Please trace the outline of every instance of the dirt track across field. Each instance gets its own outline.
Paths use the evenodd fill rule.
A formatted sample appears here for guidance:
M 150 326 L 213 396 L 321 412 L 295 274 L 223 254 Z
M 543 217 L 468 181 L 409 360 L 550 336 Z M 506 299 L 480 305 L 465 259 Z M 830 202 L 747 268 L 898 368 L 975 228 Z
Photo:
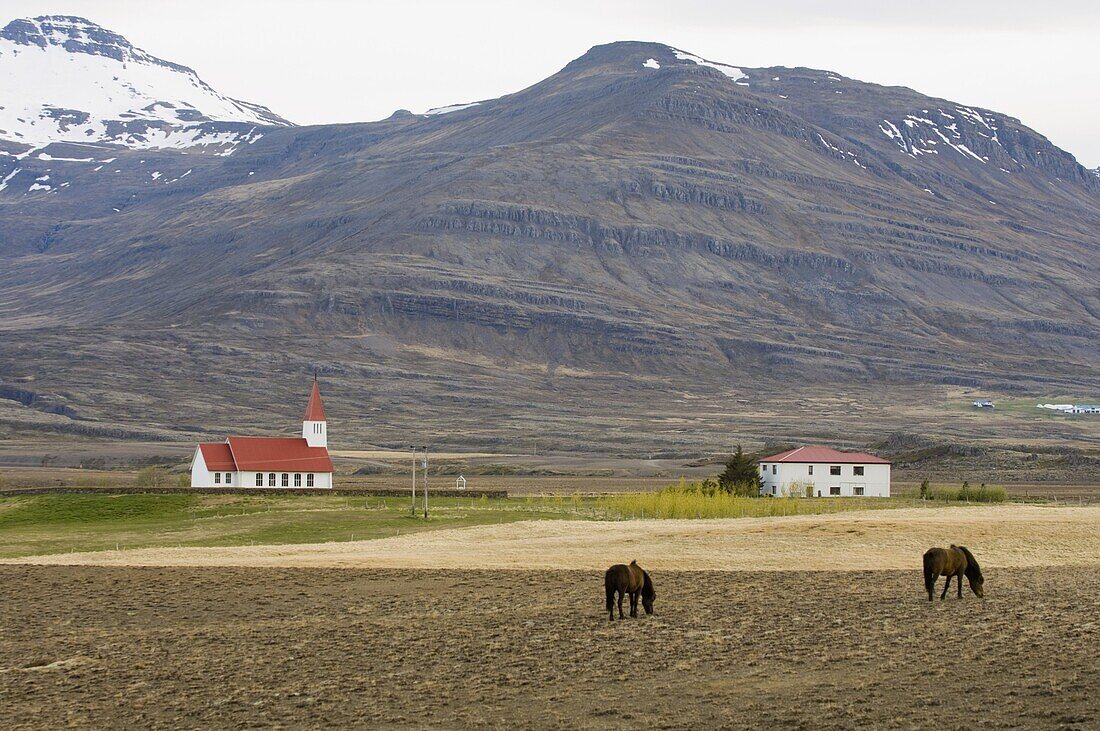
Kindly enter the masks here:
M 1039 728 L 1094 729 L 1100 726 L 1100 621 L 1100 575 L 1094 568 L 986 569 L 986 598 L 927 602 L 918 570 L 865 572 L 654 572 L 658 595 L 656 616 L 610 622 L 603 610 L 602 571 L 467 571 L 23 566 L 1 566 L 0 579 L 0 729 L 81 728 L 672 728 Z
M 211 548 L 164 548 L 65 554 L 5 560 L 0 563 L 139 566 L 223 566 L 496 569 L 535 568 L 558 569 L 596 569 L 607 566 L 609 557 L 630 558 L 662 570 L 766 570 L 770 571 L 908 569 L 919 565 L 920 556 L 929 546 L 956 543 L 970 546 L 986 566 L 998 567 L 1067 566 L 1100 565 L 1100 506 L 1070 508 L 1024 505 L 897 509 L 793 517 L 726 520 L 661 520 L 605 522 L 576 521 L 538 521 L 435 531 L 370 541 L 318 544 Z

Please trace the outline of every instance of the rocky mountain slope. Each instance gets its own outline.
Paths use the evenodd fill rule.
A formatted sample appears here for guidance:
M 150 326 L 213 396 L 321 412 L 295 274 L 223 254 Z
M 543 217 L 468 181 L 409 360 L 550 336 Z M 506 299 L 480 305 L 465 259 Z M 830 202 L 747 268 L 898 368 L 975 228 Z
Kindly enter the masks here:
M 285 126 L 289 123 L 262 106 L 234 100 L 214 91 L 189 68 L 157 58 L 134 46 L 123 37 L 82 18 L 67 16 L 44 16 L 13 21 L 0 30 L 0 139 L 10 151 L 62 141 L 77 143 L 114 143 L 133 148 L 214 146 L 219 150 L 236 141 L 252 139 L 258 127 Z
M 520 449 L 539 439 L 546 448 L 640 451 L 722 449 L 736 440 L 801 439 L 865 442 L 906 427 L 992 439 L 1003 434 L 949 410 L 970 388 L 992 395 L 1097 394 L 1100 333 L 1100 179 L 1021 121 L 987 110 L 804 68 L 735 69 L 659 44 L 626 42 L 597 47 L 548 79 L 508 97 L 364 124 L 271 128 L 227 157 L 107 147 L 89 156 L 58 144 L 19 159 L 0 157 L 0 386 L 33 393 L 52 413 L 18 405 L 0 413 L 0 424 L 57 430 L 145 429 L 155 436 L 276 427 L 314 368 L 326 379 L 337 444 L 406 444 L 413 433 L 440 443 Z M 1095 426 L 1045 421 L 1023 426 L 1039 438 L 1097 441 Z

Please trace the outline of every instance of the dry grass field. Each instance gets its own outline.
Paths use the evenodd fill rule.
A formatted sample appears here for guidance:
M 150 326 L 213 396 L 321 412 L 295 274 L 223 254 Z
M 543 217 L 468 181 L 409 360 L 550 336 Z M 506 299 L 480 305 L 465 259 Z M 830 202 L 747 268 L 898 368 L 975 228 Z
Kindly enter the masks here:
M 1072 566 L 1100 565 L 1100 506 L 1068 507 L 1009 504 L 989 506 L 899 508 L 784 517 L 705 520 L 637 520 L 615 521 L 535 520 L 426 531 L 373 540 L 245 546 L 160 547 L 67 553 L 3 559 L 0 563 L 81 564 L 124 566 L 216 566 L 459 569 L 598 569 L 607 565 L 609 557 L 631 560 L 662 570 L 766 570 L 771 571 L 904 569 L 919 566 L 919 557 L 926 547 L 954 542 L 971 546 L 986 565 L 996 567 Z
M 1097 567 L 987 569 L 986 598 L 926 602 L 918 571 L 738 572 L 656 571 L 657 615 L 611 623 L 604 614 L 600 571 L 346 570 L 331 569 L 2 566 L 0 572 L 0 724 L 4 729 L 81 728 L 707 728 L 1023 728 L 1094 729 L 1100 724 L 1100 626 L 1095 619 L 1100 583 Z
M 1009 505 L 927 507 L 729 520 L 526 521 L 444 529 L 367 541 L 291 545 L 158 548 L 43 555 L 3 561 L 0 578 L 0 728 L 516 728 L 825 728 L 1096 728 L 1100 722 L 1100 621 L 1100 507 Z M 923 590 L 919 556 L 928 545 L 969 544 L 984 566 L 986 596 L 928 602 Z M 656 615 L 609 623 L 603 607 L 602 571 L 608 564 L 634 558 L 652 571 L 658 592 Z

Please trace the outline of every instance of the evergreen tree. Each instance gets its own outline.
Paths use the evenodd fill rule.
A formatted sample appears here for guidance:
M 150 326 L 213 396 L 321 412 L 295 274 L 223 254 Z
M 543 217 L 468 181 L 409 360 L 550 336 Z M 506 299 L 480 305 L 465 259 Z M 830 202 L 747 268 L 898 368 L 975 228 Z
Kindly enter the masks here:
M 742 447 L 738 445 L 736 453 L 726 462 L 724 471 L 719 475 L 718 480 L 719 487 L 726 492 L 741 496 L 759 496 L 761 487 L 761 480 L 757 461 L 744 454 Z

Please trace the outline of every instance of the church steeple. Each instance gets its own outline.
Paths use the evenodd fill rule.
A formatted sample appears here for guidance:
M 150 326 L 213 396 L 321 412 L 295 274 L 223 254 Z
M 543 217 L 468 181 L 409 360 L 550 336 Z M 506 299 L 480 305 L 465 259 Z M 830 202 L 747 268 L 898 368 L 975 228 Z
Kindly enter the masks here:
M 310 447 L 327 447 L 327 422 L 318 382 L 315 375 L 310 396 L 303 419 L 303 427 L 302 434 Z

